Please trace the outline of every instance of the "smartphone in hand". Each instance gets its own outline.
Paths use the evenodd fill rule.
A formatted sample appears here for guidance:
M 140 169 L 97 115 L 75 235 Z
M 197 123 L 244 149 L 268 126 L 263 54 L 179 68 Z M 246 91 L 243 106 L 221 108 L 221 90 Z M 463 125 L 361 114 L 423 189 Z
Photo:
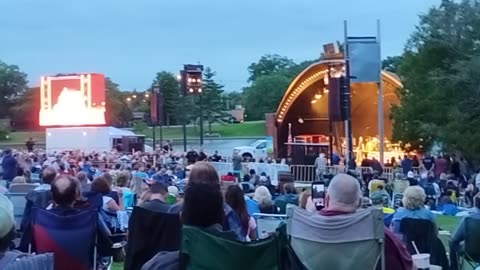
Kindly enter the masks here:
M 325 197 L 326 188 L 325 186 L 325 182 L 322 181 L 312 182 L 311 195 L 312 193 L 312 200 L 318 211 L 324 208 L 325 206 L 325 201 L 324 203 Z

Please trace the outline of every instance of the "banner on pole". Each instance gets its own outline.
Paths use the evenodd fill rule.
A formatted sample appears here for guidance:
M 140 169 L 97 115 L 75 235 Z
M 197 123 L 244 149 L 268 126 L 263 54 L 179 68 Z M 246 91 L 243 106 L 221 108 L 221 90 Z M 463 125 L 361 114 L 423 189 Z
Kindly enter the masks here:
M 380 46 L 377 37 L 347 37 L 347 51 L 349 62 L 351 81 L 355 83 L 372 82 L 380 82 L 381 78 L 380 69 L 381 71 L 381 61 Z

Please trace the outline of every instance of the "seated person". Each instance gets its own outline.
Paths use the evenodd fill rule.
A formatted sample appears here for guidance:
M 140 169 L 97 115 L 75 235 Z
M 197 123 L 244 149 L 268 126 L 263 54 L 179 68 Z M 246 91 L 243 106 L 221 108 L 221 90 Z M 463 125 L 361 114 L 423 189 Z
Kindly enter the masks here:
M 425 207 L 424 203 L 426 198 L 425 192 L 423 188 L 419 186 L 411 186 L 406 189 L 403 195 L 402 201 L 403 207 L 398 208 L 392 220 L 392 225 L 396 233 L 399 233 L 400 227 L 400 223 L 403 218 L 407 218 L 422 219 L 429 220 L 435 223 L 435 218 L 433 213 Z
M 218 174 L 215 169 L 210 163 L 206 162 L 197 162 L 193 165 L 192 165 L 188 183 L 187 190 L 191 184 L 207 184 L 214 188 L 220 187 L 220 180 Z M 245 238 L 238 215 L 235 212 L 228 204 L 224 203 L 224 215 L 225 219 L 222 224 L 225 231 L 232 231 L 236 234 L 236 239 L 244 242 Z M 175 204 L 170 210 L 170 212 L 176 213 L 181 211 L 183 204 Z
M 47 209 L 52 210 L 58 213 L 68 213 L 75 208 L 81 208 L 87 205 L 85 201 L 81 201 L 80 186 L 78 179 L 68 175 L 61 175 L 53 181 L 51 185 L 51 189 L 53 204 L 47 207 Z
M 251 179 L 250 175 L 246 174 L 245 176 L 244 174 L 243 180 L 241 184 L 241 186 L 243 190 L 245 193 L 249 193 L 254 192 L 255 188 L 253 184 L 249 181 L 251 181 Z
M 115 201 L 115 200 L 108 196 L 107 196 L 111 191 L 111 187 L 108 183 L 103 177 L 104 176 L 100 176 L 95 179 L 91 184 L 91 190 L 92 192 L 96 192 L 102 194 L 103 198 L 102 196 L 103 202 L 102 209 L 107 212 L 114 213 L 118 211 L 124 210 L 123 207 L 122 201 L 123 201 L 121 194 L 119 194 L 119 203 L 118 205 Z M 119 189 L 119 193 L 121 192 L 121 189 Z
M 390 200 L 391 202 L 390 196 L 386 190 L 385 190 L 383 185 L 381 184 L 379 184 L 376 190 L 370 193 L 370 198 L 371 200 L 373 196 L 377 196 L 379 195 L 383 198 L 384 202 L 384 205 L 390 205 Z
M 359 183 L 355 178 L 345 174 L 337 174 L 331 181 L 328 188 L 325 199 L 325 208 L 318 212 L 320 215 L 327 216 L 346 215 L 355 212 L 361 207 L 362 195 Z M 396 238 L 394 234 L 387 229 L 385 229 L 385 261 L 386 269 L 391 269 L 408 270 L 412 269 L 412 262 L 411 257 L 406 248 L 401 241 Z
M 274 206 L 274 202 L 272 200 L 272 196 L 270 192 L 267 187 L 263 186 L 258 186 L 255 191 L 253 199 L 257 202 L 258 206 L 259 209 L 261 213 L 270 214 L 277 214 L 278 212 L 277 208 Z
M 378 192 L 373 192 L 370 196 L 372 206 L 375 207 L 382 209 L 383 214 L 384 226 L 389 227 L 393 218 L 395 211 L 394 209 L 388 207 L 388 204 L 385 204 L 385 198 L 382 194 Z
M 287 204 L 291 204 L 299 206 L 298 205 L 299 201 L 299 197 L 296 193 L 296 191 L 293 183 L 288 183 L 283 186 L 284 192 L 284 193 L 278 196 L 275 200 L 274 206 L 275 205 L 276 206 L 280 209 L 279 213 L 285 214 L 286 212 L 286 208 Z
M 23 232 L 21 242 L 19 246 L 19 249 L 24 252 L 28 252 L 28 246 L 30 242 L 31 215 L 31 211 L 33 207 L 47 208 L 51 201 L 51 185 L 52 181 L 56 178 L 57 172 L 55 168 L 51 166 L 49 166 L 42 171 L 42 175 L 41 180 L 42 184 L 31 191 L 27 194 L 25 207 L 21 223 L 20 230 Z
M 230 182 L 235 182 L 236 179 L 233 173 L 232 172 L 228 172 L 227 175 L 224 175 L 221 177 L 221 181 Z
M 439 200 L 438 207 L 437 205 L 436 210 L 441 212 L 445 215 L 454 216 L 459 212 L 458 208 L 452 200 L 451 198 L 452 194 L 452 190 L 447 190 L 447 191 Z
M 237 239 L 236 235 L 233 231 L 224 232 L 222 227 L 225 217 L 223 196 L 218 185 L 214 186 L 204 183 L 189 183 L 185 193 L 183 208 L 181 214 L 181 218 L 184 225 L 194 226 L 202 228 L 211 233 L 232 239 Z M 142 267 L 142 270 L 171 269 L 183 269 L 179 267 L 179 251 L 173 252 L 161 252 L 156 255 Z
M 156 181 L 149 185 L 149 192 L 150 192 L 148 200 L 141 203 L 139 206 L 140 207 L 144 208 L 153 212 L 168 213 L 172 205 L 166 203 L 167 188 L 166 184 Z
M 227 188 L 225 195 L 225 201 L 237 214 L 239 218 L 247 240 L 256 240 L 257 237 L 256 232 L 256 222 L 254 218 L 247 212 L 246 202 L 244 198 L 244 194 L 242 190 L 238 185 L 232 185 Z
M 475 195 L 474 199 L 474 206 L 472 214 L 462 219 L 462 220 L 457 227 L 454 232 L 451 239 L 450 244 L 450 255 L 451 269 L 455 270 L 458 269 L 458 256 L 457 258 L 459 252 L 462 248 L 463 242 L 467 237 L 466 233 L 465 222 L 465 218 L 471 218 L 480 220 L 480 193 Z

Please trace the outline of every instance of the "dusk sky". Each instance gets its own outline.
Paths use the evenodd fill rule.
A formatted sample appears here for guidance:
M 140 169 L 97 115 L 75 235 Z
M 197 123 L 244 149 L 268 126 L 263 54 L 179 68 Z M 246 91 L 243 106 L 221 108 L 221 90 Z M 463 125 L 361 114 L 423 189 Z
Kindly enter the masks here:
M 0 61 L 17 65 L 29 75 L 30 85 L 38 85 L 40 76 L 59 73 L 92 72 L 103 73 L 126 90 L 143 90 L 150 86 L 156 72 L 165 70 L 176 73 L 187 63 L 200 63 L 217 71 L 217 80 L 226 86 L 226 90 L 238 90 L 247 85 L 247 67 L 265 54 L 278 54 L 300 61 L 318 58 L 323 44 L 337 40 L 343 40 L 343 20 L 348 20 L 350 34 L 355 35 L 376 35 L 376 20 L 380 18 L 382 25 L 382 57 L 400 55 L 405 43 L 419 21 L 418 15 L 426 13 L 431 6 L 438 4 L 441 0 L 334 0 L 243 0 L 239 1 L 225 0 L 130 0 L 0 0 Z

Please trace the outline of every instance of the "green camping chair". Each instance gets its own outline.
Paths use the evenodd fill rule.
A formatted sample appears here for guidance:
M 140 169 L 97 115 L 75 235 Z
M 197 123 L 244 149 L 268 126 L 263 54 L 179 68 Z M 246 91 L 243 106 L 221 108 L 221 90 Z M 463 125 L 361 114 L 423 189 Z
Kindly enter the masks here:
M 383 214 L 380 209 L 366 209 L 350 214 L 334 216 L 322 216 L 316 213 L 312 213 L 308 212 L 303 209 L 297 207 L 288 209 L 287 227 L 290 238 L 290 244 L 297 256 L 307 269 L 335 269 L 339 270 L 348 269 L 358 269 L 371 270 L 376 269 L 377 262 L 382 262 L 381 269 L 385 270 L 384 261 L 384 233 Z
M 186 265 L 186 269 L 191 270 L 243 270 L 247 269 L 252 270 L 273 270 L 286 269 L 282 267 L 282 253 L 288 244 L 286 232 L 286 225 L 282 224 L 276 232 L 270 238 L 252 242 L 241 242 L 223 238 L 221 234 L 215 235 L 200 228 L 189 226 L 183 226 L 180 253 L 181 251 L 181 265 Z
M 464 269 L 464 265 L 466 261 L 470 265 L 472 269 L 476 269 L 480 264 L 480 220 L 468 217 L 466 217 L 464 221 L 465 223 L 465 232 L 466 238 L 464 244 L 464 251 L 459 253 L 461 257 L 460 264 L 461 264 L 459 269 Z

